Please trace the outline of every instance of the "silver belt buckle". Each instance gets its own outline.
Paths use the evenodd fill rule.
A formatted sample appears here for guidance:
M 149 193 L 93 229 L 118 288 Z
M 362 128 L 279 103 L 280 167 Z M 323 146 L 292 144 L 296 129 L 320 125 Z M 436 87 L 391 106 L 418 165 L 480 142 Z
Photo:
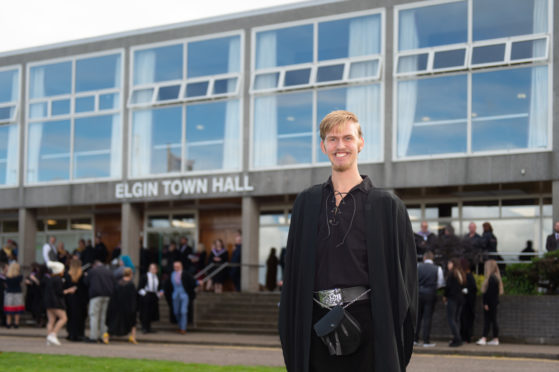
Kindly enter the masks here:
M 342 293 L 340 288 L 335 288 L 335 289 L 319 291 L 318 293 L 319 301 L 325 305 L 328 306 L 334 306 L 341 305 L 343 302 L 342 297 Z

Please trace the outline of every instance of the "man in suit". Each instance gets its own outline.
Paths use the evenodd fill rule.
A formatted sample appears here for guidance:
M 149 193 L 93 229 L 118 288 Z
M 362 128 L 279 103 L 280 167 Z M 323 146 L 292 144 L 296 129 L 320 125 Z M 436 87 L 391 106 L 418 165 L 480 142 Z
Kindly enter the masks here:
M 559 249 L 559 222 L 558 220 L 555 224 L 554 232 L 552 234 L 548 235 L 546 242 L 546 250 L 549 252 L 554 251 Z
M 418 261 L 421 261 L 423 254 L 427 251 L 432 249 L 433 242 L 436 240 L 436 236 L 429 230 L 429 226 L 427 221 L 422 221 L 420 231 L 414 233 L 414 237 L 417 253 Z
M 175 261 L 173 265 L 173 271 L 170 276 L 165 285 L 165 292 L 172 294 L 172 298 L 173 310 L 179 326 L 178 332 L 181 334 L 186 334 L 189 305 L 193 303 L 195 296 L 195 292 L 194 290 L 197 285 L 197 281 L 193 278 L 191 274 L 184 270 L 181 261 Z

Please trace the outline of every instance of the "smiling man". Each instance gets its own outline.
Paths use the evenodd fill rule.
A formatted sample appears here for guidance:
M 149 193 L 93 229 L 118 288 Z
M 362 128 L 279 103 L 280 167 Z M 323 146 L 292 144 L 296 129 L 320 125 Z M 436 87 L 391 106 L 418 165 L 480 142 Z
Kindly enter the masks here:
M 352 113 L 345 111 L 335 111 L 325 116 L 320 125 L 321 148 L 331 162 L 331 176 L 326 182 L 303 191 L 297 198 L 294 205 L 288 239 L 284 282 L 280 306 L 279 328 L 284 357 L 288 371 L 375 371 L 380 372 L 405 371 L 412 352 L 417 306 L 417 284 L 416 255 L 413 233 L 407 212 L 402 202 L 392 194 L 374 187 L 369 177 L 359 174 L 357 158 L 365 144 L 357 117 Z

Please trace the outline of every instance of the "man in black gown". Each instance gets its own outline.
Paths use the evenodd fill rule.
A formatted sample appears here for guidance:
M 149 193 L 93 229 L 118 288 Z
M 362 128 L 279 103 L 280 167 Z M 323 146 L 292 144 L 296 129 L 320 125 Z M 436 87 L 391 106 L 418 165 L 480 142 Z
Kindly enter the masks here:
M 284 285 L 280 304 L 279 331 L 287 370 L 295 372 L 320 371 L 367 371 L 386 372 L 404 371 L 411 357 L 417 313 L 417 279 L 416 254 L 413 232 L 405 206 L 398 198 L 387 192 L 374 188 L 369 178 L 358 173 L 357 156 L 365 144 L 357 117 L 348 111 L 334 111 L 326 116 L 320 124 L 321 148 L 332 164 L 332 176 L 323 184 L 314 186 L 302 192 L 295 200 L 288 239 Z M 313 325 L 329 311 L 324 307 L 340 305 L 349 305 L 345 310 L 359 321 L 362 330 L 360 346 L 350 355 L 330 355 L 329 350 L 313 329 Z

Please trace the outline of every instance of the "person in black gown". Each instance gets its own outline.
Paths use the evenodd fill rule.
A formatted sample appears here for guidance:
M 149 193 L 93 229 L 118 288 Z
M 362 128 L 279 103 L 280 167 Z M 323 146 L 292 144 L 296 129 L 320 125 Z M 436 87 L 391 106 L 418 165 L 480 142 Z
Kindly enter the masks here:
M 64 288 L 76 287 L 76 291 L 72 293 L 68 293 L 65 297 L 68 321 L 67 326 L 68 335 L 67 339 L 71 341 L 82 341 L 85 337 L 85 321 L 87 316 L 88 294 L 88 289 L 84 282 L 84 279 L 81 260 L 77 258 L 72 258 L 70 262 L 68 271 L 65 276 Z
M 133 271 L 129 268 L 125 268 L 123 277 L 117 284 L 109 302 L 107 314 L 107 324 L 109 336 L 118 336 L 129 335 L 128 341 L 137 345 L 136 336 L 136 318 L 137 306 L 136 295 L 137 297 L 136 289 L 132 281 Z
M 157 264 L 153 263 L 149 265 L 148 273 L 142 276 L 139 283 L 139 303 L 140 319 L 143 333 L 148 333 L 153 332 L 151 328 L 151 322 L 159 320 L 159 298 L 162 293 L 162 286 L 157 274 L 158 270 Z

